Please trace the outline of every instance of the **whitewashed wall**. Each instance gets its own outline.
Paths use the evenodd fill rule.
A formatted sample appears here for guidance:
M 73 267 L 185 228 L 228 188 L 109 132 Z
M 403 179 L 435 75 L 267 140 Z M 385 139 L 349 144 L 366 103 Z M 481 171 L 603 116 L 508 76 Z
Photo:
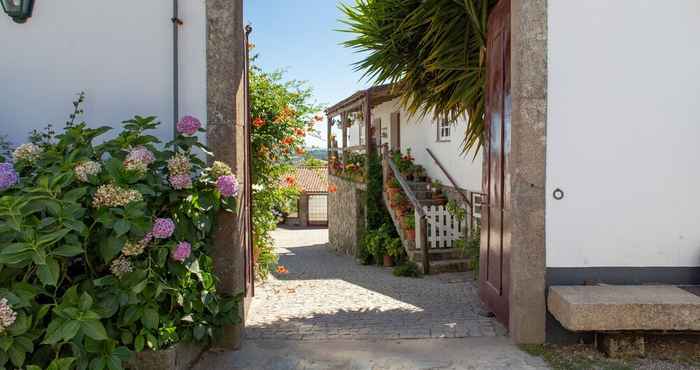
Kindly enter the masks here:
M 700 3 L 696 0 L 589 0 L 585 1 L 549 0 L 548 51 L 547 186 L 546 235 L 548 267 L 628 266 L 700 266 L 700 66 Z M 558 202 L 551 195 L 555 188 L 563 189 L 566 197 Z
M 168 141 L 172 136 L 172 98 L 173 84 L 172 37 L 172 0 L 122 0 L 118 1 L 62 0 L 61 1 L 36 1 L 33 17 L 24 24 L 15 24 L 5 13 L 0 14 L 0 34 L 2 38 L 0 56 L 0 134 L 6 134 L 16 144 L 24 142 L 29 131 L 41 128 L 50 123 L 61 128 L 72 109 L 71 103 L 76 93 L 84 90 L 87 94 L 85 108 L 87 121 L 92 125 L 117 125 L 134 115 L 157 115 L 163 123 L 158 135 Z M 184 23 L 180 31 L 180 84 L 181 90 L 180 109 L 181 115 L 192 114 L 206 122 L 206 25 L 204 0 L 181 1 L 181 17 Z
M 460 119 L 452 128 L 452 137 L 450 142 L 438 142 L 437 137 L 437 129 L 436 124 L 429 115 L 423 118 L 416 116 L 412 117 L 402 108 L 397 98 L 389 102 L 379 105 L 373 109 L 372 119 L 381 118 L 382 127 L 388 127 L 388 133 L 391 138 L 390 116 L 394 112 L 399 111 L 401 119 L 400 138 L 402 153 L 410 148 L 417 163 L 425 167 L 429 176 L 440 181 L 444 184 L 450 186 L 449 181 L 424 148 L 429 148 L 448 171 L 455 180 L 460 188 L 471 191 L 481 192 L 482 186 L 482 157 L 480 152 L 475 158 L 473 154 L 461 155 L 461 146 L 466 125 L 466 120 Z M 389 139 L 381 139 L 385 142 Z

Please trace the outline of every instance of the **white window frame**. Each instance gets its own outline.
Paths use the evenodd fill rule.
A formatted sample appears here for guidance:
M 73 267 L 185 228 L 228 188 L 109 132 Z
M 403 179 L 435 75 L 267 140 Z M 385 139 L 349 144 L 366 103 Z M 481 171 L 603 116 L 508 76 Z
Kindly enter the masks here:
M 453 121 L 447 118 L 448 117 L 444 117 L 439 119 L 437 126 L 437 142 L 447 142 L 451 141 Z

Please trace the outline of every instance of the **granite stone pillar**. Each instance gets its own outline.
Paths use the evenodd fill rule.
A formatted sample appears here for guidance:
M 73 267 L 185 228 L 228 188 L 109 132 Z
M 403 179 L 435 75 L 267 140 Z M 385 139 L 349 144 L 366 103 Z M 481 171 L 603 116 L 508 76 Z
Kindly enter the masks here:
M 207 38 L 207 143 L 217 159 L 228 164 L 240 180 L 245 179 L 245 148 L 246 144 L 244 132 L 246 111 L 244 82 L 245 66 L 245 54 L 243 12 L 243 0 L 206 0 Z M 218 215 L 217 226 L 214 236 L 213 254 L 214 268 L 218 283 L 217 288 L 221 294 L 234 295 L 245 292 L 245 241 L 246 231 L 243 212 L 245 208 L 242 203 L 245 199 L 242 193 L 238 200 L 239 208 L 238 214 L 222 212 Z M 239 348 L 243 324 L 225 328 L 223 338 L 214 346 L 221 349 L 234 350 Z M 239 315 L 245 320 L 243 306 Z
M 511 337 L 515 343 L 541 343 L 545 341 L 546 302 L 545 291 L 546 262 L 545 257 L 545 205 L 547 74 L 547 0 L 511 0 L 511 67 L 512 111 L 510 179 L 511 195 L 511 250 L 510 311 L 509 326 Z

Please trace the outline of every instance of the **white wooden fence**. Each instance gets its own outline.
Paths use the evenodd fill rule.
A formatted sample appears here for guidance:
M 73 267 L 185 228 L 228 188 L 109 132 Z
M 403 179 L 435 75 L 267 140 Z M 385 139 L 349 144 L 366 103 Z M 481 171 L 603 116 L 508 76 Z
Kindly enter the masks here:
M 465 238 L 468 226 L 466 220 L 459 221 L 458 218 L 453 215 L 447 210 L 445 206 L 424 206 L 423 209 L 426 215 L 427 229 L 427 235 L 426 240 L 430 249 L 452 248 L 455 240 L 461 239 Z

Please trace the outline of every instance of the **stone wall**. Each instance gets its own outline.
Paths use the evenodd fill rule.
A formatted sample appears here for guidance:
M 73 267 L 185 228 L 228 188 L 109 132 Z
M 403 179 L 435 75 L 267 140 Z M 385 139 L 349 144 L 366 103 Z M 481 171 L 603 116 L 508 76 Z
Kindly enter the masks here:
M 328 216 L 329 242 L 330 246 L 338 252 L 343 254 L 355 256 L 365 227 L 365 203 L 366 185 L 350 181 L 331 175 L 328 182 L 337 190 L 328 194 Z
M 298 204 L 298 210 L 297 217 L 293 218 L 287 218 L 284 224 L 288 226 L 299 227 L 305 228 L 309 226 L 308 221 L 308 194 L 304 193 L 299 197 Z

